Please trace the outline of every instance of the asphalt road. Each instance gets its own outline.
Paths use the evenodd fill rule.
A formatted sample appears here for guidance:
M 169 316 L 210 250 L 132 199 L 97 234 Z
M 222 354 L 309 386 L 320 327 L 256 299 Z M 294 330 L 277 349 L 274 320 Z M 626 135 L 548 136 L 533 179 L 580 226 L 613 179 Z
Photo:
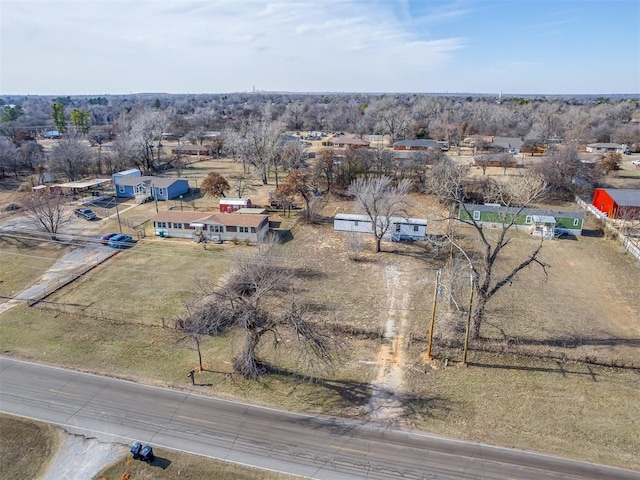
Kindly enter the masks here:
M 54 423 L 68 431 L 110 442 L 129 443 L 136 440 L 151 444 L 315 479 L 331 480 L 372 479 L 422 479 L 435 480 L 484 479 L 488 480 L 607 479 L 640 479 L 640 473 L 567 460 L 562 458 L 448 439 L 419 432 L 388 427 L 376 424 L 326 416 L 298 414 L 203 396 L 183 391 L 155 387 L 53 367 L 0 357 L 0 411 Z

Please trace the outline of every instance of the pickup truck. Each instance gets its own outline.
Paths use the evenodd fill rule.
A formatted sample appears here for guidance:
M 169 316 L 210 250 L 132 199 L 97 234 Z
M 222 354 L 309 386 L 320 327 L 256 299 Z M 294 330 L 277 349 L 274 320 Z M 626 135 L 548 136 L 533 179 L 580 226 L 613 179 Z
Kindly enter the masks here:
M 87 220 L 93 220 L 97 218 L 96 214 L 92 210 L 85 208 L 79 208 L 74 211 L 74 213 L 77 217 L 81 217 L 86 219 Z

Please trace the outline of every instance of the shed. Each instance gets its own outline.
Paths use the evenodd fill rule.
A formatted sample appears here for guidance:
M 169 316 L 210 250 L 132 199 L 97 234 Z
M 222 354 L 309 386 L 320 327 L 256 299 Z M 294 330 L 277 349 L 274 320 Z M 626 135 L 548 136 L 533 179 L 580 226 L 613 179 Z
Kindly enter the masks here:
M 606 214 L 609 218 L 640 219 L 640 189 L 617 189 L 595 188 L 592 204 L 597 209 Z
M 253 206 L 250 199 L 240 198 L 221 198 L 219 204 L 219 211 L 222 213 L 233 213 L 243 208 L 250 208 Z

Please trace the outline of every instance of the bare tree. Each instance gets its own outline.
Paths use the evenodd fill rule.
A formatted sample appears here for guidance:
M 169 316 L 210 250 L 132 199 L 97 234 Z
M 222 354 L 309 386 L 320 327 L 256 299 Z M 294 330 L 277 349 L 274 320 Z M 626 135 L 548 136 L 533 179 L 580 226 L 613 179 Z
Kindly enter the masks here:
M 381 252 L 381 241 L 391 226 L 394 217 L 406 217 L 410 203 L 408 194 L 411 189 L 411 184 L 409 180 L 405 179 L 394 185 L 389 177 L 385 176 L 369 179 L 360 178 L 353 181 L 349 187 L 349 191 L 354 197 L 357 208 L 368 216 L 371 222 L 373 235 L 375 239 L 375 252 Z
M 242 174 L 243 175 L 238 175 L 230 176 L 231 181 L 230 185 L 230 189 L 235 193 L 238 198 L 242 198 L 256 190 L 252 183 L 253 179 L 251 176 Z
M 71 181 L 82 178 L 91 169 L 94 156 L 89 146 L 84 142 L 72 137 L 67 137 L 61 139 L 52 149 L 49 159 L 50 168 L 52 171 L 65 176 Z
M 21 202 L 24 207 L 25 214 L 32 222 L 37 229 L 44 231 L 50 234 L 51 238 L 55 240 L 60 228 L 69 222 L 70 217 L 66 211 L 67 202 L 62 195 L 43 194 L 35 194 L 33 195 L 27 195 L 22 198 Z
M 546 275 L 546 264 L 538 258 L 543 246 L 542 238 L 530 251 L 521 251 L 519 255 L 521 259 L 514 267 L 506 268 L 502 265 L 502 254 L 512 241 L 511 232 L 523 210 L 541 196 L 545 187 L 542 177 L 534 172 L 527 172 L 519 176 L 510 178 L 508 182 L 499 182 L 493 181 L 485 183 L 484 200 L 504 206 L 493 217 L 491 222 L 499 226 L 495 229 L 484 229 L 481 220 L 473 216 L 473 204 L 466 203 L 469 195 L 469 182 L 466 177 L 466 169 L 456 165 L 443 163 L 436 169 L 430 183 L 430 191 L 442 201 L 450 205 L 452 214 L 449 218 L 470 226 L 480 246 L 480 254 L 478 258 L 470 254 L 455 239 L 449 238 L 454 246 L 464 255 L 475 278 L 474 289 L 476 300 L 473 311 L 473 338 L 479 338 L 487 304 L 502 287 L 511 283 L 517 274 L 532 264 L 540 265 Z M 453 215 L 455 209 L 459 210 L 458 216 Z
M 246 379 L 256 379 L 268 372 L 271 367 L 257 354 L 263 340 L 270 338 L 275 349 L 292 346 L 297 349 L 297 365 L 303 365 L 307 368 L 331 366 L 333 341 L 323 330 L 295 301 L 294 288 L 295 269 L 286 265 L 285 259 L 279 255 L 279 250 L 275 244 L 263 244 L 256 255 L 238 258 L 222 284 L 207 289 L 207 294 L 201 303 L 191 309 L 187 317 L 177 322 L 180 327 L 191 335 L 219 335 L 231 330 L 240 330 L 244 338 L 240 351 L 236 352 L 233 361 L 234 370 Z M 277 301 L 279 308 L 275 310 L 268 307 L 270 300 Z
M 18 178 L 18 168 L 19 164 L 18 161 L 19 157 L 18 152 L 14 144 L 6 137 L 0 137 L 0 170 L 1 178 L 5 178 L 7 171 L 12 171 L 14 174 L 17 181 Z

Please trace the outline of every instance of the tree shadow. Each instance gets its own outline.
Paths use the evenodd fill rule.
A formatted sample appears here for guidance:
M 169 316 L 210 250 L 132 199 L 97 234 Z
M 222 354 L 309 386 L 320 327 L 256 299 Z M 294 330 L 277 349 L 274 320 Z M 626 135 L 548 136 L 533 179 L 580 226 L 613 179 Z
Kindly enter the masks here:
M 602 229 L 583 229 L 581 235 L 581 236 L 585 237 L 594 238 L 599 238 L 604 237 L 604 233 Z
M 593 371 L 585 372 L 581 372 L 573 370 L 566 370 L 560 362 L 556 362 L 558 366 L 557 368 L 547 367 L 536 367 L 528 366 L 508 365 L 494 364 L 479 362 L 468 362 L 468 366 L 495 369 L 513 370 L 531 372 L 554 373 L 560 374 L 563 376 L 567 376 L 568 374 L 586 376 L 591 377 L 595 382 L 597 375 Z

